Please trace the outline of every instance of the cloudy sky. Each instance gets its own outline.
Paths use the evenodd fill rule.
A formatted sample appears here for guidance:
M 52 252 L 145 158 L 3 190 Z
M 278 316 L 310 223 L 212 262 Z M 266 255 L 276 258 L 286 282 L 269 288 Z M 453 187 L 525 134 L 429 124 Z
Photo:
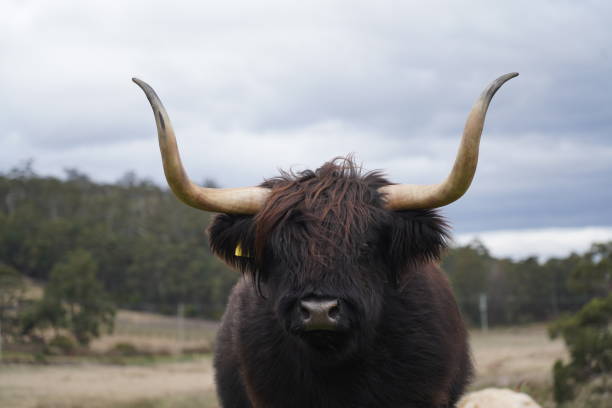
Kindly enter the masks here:
M 62 175 L 64 168 L 78 168 L 96 180 L 113 182 L 128 170 L 164 184 L 152 115 L 143 93 L 129 80 L 134 75 L 152 84 L 164 102 L 176 128 L 186 167 L 194 180 L 214 179 L 223 186 L 253 185 L 277 173 L 277 168 L 314 168 L 333 157 L 353 152 L 367 169 L 385 169 L 394 182 L 427 183 L 440 181 L 450 169 L 468 110 L 483 88 L 500 74 L 516 71 L 522 74 L 499 90 L 490 108 L 482 142 L 480 163 L 473 185 L 464 198 L 444 209 L 461 243 L 478 236 L 498 255 L 564 255 L 571 250 L 586 250 L 592 240 L 612 240 L 612 3 L 606 1 L 428 1 L 214 1 L 57 1 L 3 0 L 0 4 L 0 167 L 2 172 L 32 157 L 37 173 Z

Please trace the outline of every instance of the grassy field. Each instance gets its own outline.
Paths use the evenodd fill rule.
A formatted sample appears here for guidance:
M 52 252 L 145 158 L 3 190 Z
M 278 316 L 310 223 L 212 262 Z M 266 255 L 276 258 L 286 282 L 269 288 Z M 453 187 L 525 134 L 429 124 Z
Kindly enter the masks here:
M 193 349 L 210 350 L 212 346 L 218 325 L 217 322 L 199 319 L 180 319 L 173 317 L 147 313 L 130 311 L 120 311 L 117 315 L 113 334 L 102 337 L 91 344 L 91 348 L 96 351 L 105 351 L 119 343 L 130 343 L 138 346 L 138 348 L 155 352 L 166 352 L 175 354 L 185 349 Z
M 557 359 L 564 359 L 568 356 L 561 340 L 551 341 L 548 337 L 545 325 L 533 325 L 531 326 L 498 329 L 490 330 L 487 334 L 475 330 L 471 335 L 471 342 L 476 370 L 476 376 L 470 389 L 476 390 L 488 387 L 499 387 L 508 388 L 527 393 L 545 408 L 556 406 L 552 401 L 552 385 L 551 370 L 552 366 Z
M 209 356 L 186 362 L 122 366 L 94 364 L 36 366 L 32 365 L 5 365 L 0 368 L 0 406 L 18 408 L 64 408 L 151 407 L 215 407 L 211 362 Z
M 188 408 L 210 408 L 217 407 L 214 391 L 213 376 L 210 355 L 197 355 L 180 361 L 169 359 L 138 364 L 118 365 L 85 363 L 58 365 L 0 365 L 0 407 L 23 408 L 159 408 L 163 407 Z M 561 342 L 548 340 L 544 325 L 492 330 L 487 333 L 472 332 L 472 345 L 477 371 L 473 389 L 478 389 L 488 386 L 498 386 L 520 389 L 529 393 L 545 407 L 554 407 L 550 402 L 550 369 L 555 359 L 565 357 L 565 352 Z M 177 321 L 144 314 L 123 314 L 119 317 L 127 326 L 119 334 L 102 339 L 93 346 L 100 350 L 109 347 L 117 341 L 130 341 L 140 346 L 177 351 L 180 347 L 203 345 L 210 340 L 216 326 L 211 322 L 194 321 L 194 335 L 190 339 L 183 333 L 181 338 L 171 335 Z M 158 332 L 144 330 L 144 334 L 139 334 L 137 330 L 128 328 L 130 319 L 148 321 Z M 160 321 L 167 321 L 167 326 L 159 325 Z M 168 331 L 160 330 L 161 326 L 168 327 Z

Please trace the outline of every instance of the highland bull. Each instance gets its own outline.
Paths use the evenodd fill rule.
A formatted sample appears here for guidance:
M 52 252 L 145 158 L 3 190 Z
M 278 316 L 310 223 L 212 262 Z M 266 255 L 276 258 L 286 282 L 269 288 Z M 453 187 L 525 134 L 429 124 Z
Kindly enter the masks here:
M 480 138 L 488 105 L 496 91 L 517 73 L 504 75 L 487 87 L 470 112 L 453 169 L 445 181 L 434 185 L 407 185 L 390 183 L 380 172 L 364 172 L 349 157 L 330 161 L 315 171 L 284 173 L 254 188 L 218 189 L 199 187 L 189 180 L 182 166 L 169 116 L 152 88 L 140 80 L 133 79 L 144 91 L 154 111 L 165 174 L 172 191 L 184 202 L 203 211 L 219 212 L 209 229 L 210 245 L 215 254 L 244 273 L 232 293 L 218 335 L 215 357 L 217 390 L 223 407 L 258 408 L 343 407 L 438 408 L 454 406 L 470 380 L 472 369 L 466 331 L 448 282 L 436 263 L 448 240 L 448 226 L 435 209 L 455 201 L 467 191 L 475 172 Z

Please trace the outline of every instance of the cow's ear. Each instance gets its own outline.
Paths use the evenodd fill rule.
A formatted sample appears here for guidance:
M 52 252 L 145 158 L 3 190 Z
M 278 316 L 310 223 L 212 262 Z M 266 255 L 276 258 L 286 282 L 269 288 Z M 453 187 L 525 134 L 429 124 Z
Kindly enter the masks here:
M 393 212 L 388 239 L 388 259 L 399 269 L 406 265 L 438 260 L 442 252 L 447 246 L 449 238 L 449 227 L 445 220 L 434 210 L 407 210 Z
M 255 234 L 253 216 L 249 215 L 240 215 L 218 214 L 214 218 L 208 230 L 210 246 L 213 253 L 231 266 L 244 273 L 253 273 L 255 270 L 254 241 Z

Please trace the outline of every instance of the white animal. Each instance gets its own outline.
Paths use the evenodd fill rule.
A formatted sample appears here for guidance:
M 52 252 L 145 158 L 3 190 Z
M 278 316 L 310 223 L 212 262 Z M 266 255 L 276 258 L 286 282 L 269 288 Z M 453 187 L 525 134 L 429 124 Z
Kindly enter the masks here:
M 470 393 L 464 396 L 457 404 L 457 408 L 542 408 L 533 399 L 526 394 L 513 391 L 508 389 L 493 388 L 489 388 L 479 391 Z

